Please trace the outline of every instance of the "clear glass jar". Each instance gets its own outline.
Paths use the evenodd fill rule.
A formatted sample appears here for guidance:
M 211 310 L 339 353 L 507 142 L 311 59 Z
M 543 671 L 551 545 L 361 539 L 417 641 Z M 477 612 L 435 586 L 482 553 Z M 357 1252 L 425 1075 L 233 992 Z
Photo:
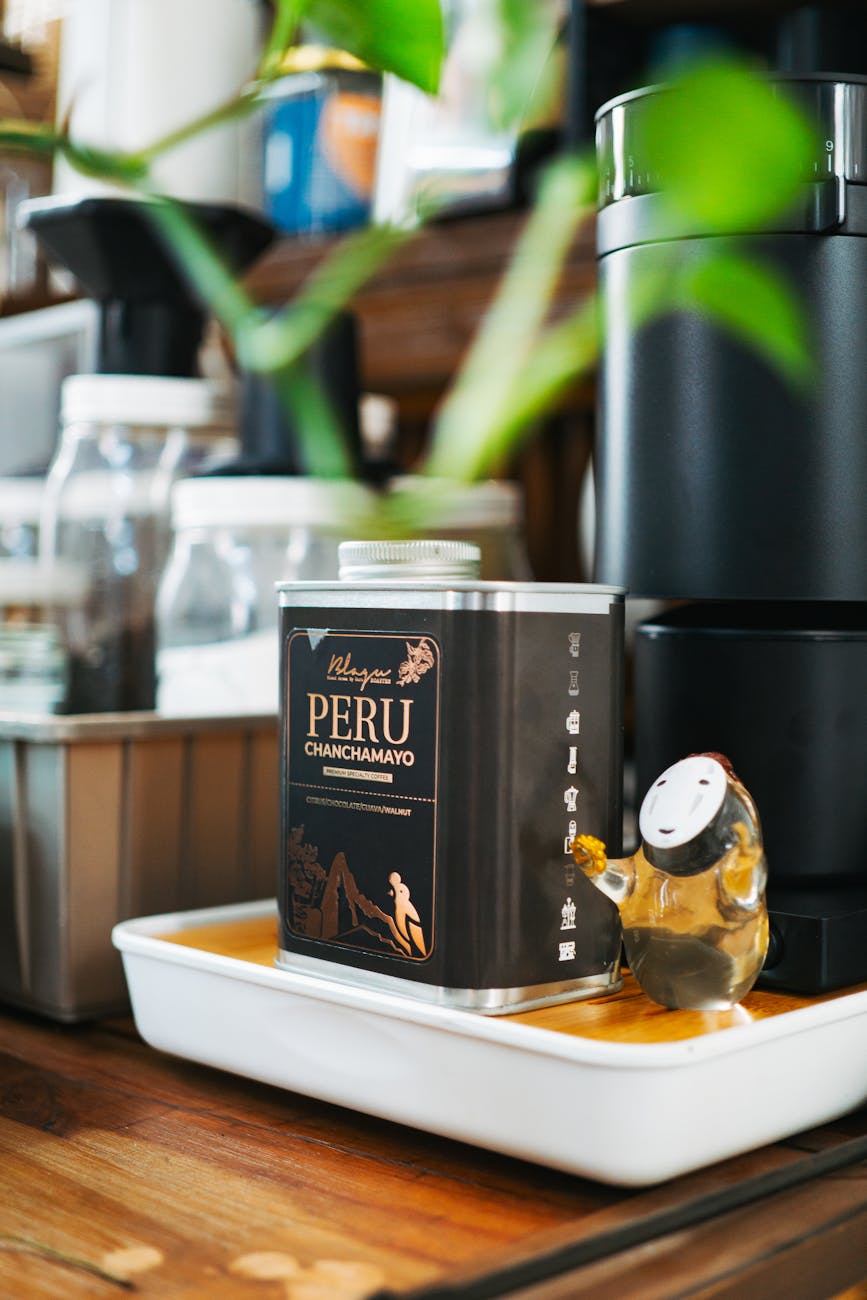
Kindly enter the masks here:
M 67 690 L 67 659 L 58 628 L 50 613 L 62 606 L 69 614 L 82 604 L 87 585 L 87 577 L 81 570 L 67 565 L 45 566 L 34 556 L 20 558 L 0 557 L 0 712 L 51 714 L 62 709 Z
M 187 479 L 175 485 L 172 498 L 173 545 L 159 588 L 157 603 L 158 664 L 159 668 L 158 707 L 163 713 L 256 713 L 277 711 L 278 681 L 276 582 L 298 579 L 336 579 L 338 575 L 338 544 L 355 533 L 371 507 L 371 492 L 358 482 L 314 480 L 301 477 L 227 476 Z
M 46 480 L 40 535 L 40 555 L 44 563 L 69 562 L 88 572 L 88 591 L 81 606 L 58 614 L 69 661 L 69 687 L 64 711 L 78 713 L 150 710 L 156 706 L 155 606 L 157 587 L 170 546 L 170 491 L 177 477 L 184 472 L 192 444 L 219 421 L 220 392 L 206 381 L 142 376 L 73 376 L 63 383 L 61 404 L 62 438 Z
M 12 477 L 0 479 L 0 559 L 26 560 L 37 557 L 39 541 L 39 525 L 44 496 L 44 479 L 40 477 Z

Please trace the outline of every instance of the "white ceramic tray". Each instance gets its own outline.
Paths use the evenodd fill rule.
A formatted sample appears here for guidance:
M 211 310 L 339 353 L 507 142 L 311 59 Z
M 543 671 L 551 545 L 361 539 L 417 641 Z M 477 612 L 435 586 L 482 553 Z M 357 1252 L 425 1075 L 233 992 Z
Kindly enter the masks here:
M 673 1041 L 617 1041 L 582 1036 L 582 1023 L 595 1034 L 613 999 L 554 1009 L 556 1029 L 535 1025 L 542 1013 L 490 1018 L 273 968 L 262 962 L 186 945 L 215 926 L 236 925 L 244 952 L 243 934 L 276 915 L 272 901 L 125 921 L 114 928 L 113 939 L 122 954 L 137 1027 L 146 1041 L 158 1049 L 354 1109 L 605 1182 L 638 1186 L 661 1181 L 830 1120 L 867 1101 L 867 988 L 785 1009 L 794 999 L 770 993 L 750 995 L 743 1006 L 710 1023 L 698 1013 L 665 1012 L 646 1003 L 656 1037 L 671 1025 Z M 701 1022 L 696 1036 L 683 1037 L 684 1027 Z M 640 1017 L 643 995 L 633 991 L 632 1002 Z M 760 1020 L 750 1013 L 750 998 L 762 1008 Z

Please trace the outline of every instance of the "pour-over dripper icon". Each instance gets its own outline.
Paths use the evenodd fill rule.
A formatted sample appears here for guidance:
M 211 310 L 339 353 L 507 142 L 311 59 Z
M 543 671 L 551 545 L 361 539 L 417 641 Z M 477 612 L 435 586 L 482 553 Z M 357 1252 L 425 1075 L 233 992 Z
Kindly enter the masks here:
M 615 903 L 620 913 L 627 962 L 637 981 L 652 1000 L 670 1008 L 721 1009 L 736 1005 L 752 987 L 764 962 L 768 941 L 768 918 L 765 896 L 767 871 L 755 803 L 722 755 L 701 754 L 679 761 L 660 775 L 645 796 L 638 818 L 642 844 L 633 857 L 609 861 L 603 843 L 591 836 L 579 834 L 572 843 L 575 860 L 595 886 Z

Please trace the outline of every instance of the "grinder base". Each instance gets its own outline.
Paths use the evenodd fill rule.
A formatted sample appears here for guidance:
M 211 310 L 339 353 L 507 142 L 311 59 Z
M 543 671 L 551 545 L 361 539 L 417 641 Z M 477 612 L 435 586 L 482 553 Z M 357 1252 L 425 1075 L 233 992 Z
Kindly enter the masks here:
M 864 981 L 867 977 L 867 888 L 846 888 L 818 891 L 799 889 L 768 889 L 771 938 L 767 960 L 757 983 L 762 987 L 805 993 L 821 993 Z

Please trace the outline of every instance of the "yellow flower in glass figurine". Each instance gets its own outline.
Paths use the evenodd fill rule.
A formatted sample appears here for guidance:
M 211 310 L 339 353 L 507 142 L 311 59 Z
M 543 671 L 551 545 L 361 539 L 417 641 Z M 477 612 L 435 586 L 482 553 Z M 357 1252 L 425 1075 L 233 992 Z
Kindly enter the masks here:
M 758 816 L 750 796 L 722 755 L 706 754 L 685 758 L 662 773 L 645 796 L 638 816 L 642 844 L 633 858 L 606 860 L 602 842 L 581 834 L 573 842 L 573 856 L 590 880 L 618 906 L 623 928 L 625 953 L 631 971 L 649 997 L 668 1008 L 727 1009 L 741 1000 L 753 985 L 764 962 L 768 941 L 768 918 L 765 897 L 767 871 Z

